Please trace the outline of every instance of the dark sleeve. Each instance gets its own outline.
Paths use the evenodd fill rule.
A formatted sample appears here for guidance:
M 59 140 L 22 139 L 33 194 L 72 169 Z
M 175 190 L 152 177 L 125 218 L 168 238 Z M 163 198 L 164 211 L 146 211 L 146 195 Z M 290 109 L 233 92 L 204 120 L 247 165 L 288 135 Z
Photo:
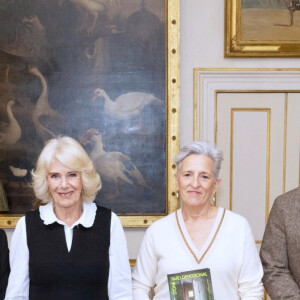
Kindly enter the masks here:
M 9 252 L 8 248 L 7 239 L 5 232 L 2 230 L 0 230 L 0 300 L 4 299 L 8 281 L 8 277 L 10 272 L 9 261 Z
M 272 300 L 282 300 L 287 299 L 300 300 L 300 291 L 298 285 L 295 281 L 289 269 L 285 222 L 284 222 L 286 211 L 282 208 L 281 199 L 279 196 L 275 201 L 270 213 L 270 214 L 264 235 L 260 252 L 260 256 L 262 261 L 264 271 L 263 282 L 266 289 Z

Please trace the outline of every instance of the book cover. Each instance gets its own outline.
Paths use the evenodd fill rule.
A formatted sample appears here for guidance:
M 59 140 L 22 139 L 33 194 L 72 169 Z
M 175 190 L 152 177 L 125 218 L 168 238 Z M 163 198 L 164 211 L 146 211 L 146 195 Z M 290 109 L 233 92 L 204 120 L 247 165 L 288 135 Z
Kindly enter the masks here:
M 170 295 L 170 300 L 214 300 L 213 290 L 211 278 L 210 269 L 208 268 L 202 269 L 194 270 L 172 274 L 168 274 L 168 280 Z

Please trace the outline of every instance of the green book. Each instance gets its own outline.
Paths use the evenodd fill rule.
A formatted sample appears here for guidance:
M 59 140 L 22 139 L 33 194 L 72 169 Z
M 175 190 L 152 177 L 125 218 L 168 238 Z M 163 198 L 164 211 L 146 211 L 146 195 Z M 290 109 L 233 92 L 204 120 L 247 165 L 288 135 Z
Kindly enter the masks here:
M 208 268 L 202 269 L 194 270 L 172 274 L 168 274 L 168 280 L 170 295 L 170 300 L 214 300 L 213 290 L 211 278 L 210 269 Z

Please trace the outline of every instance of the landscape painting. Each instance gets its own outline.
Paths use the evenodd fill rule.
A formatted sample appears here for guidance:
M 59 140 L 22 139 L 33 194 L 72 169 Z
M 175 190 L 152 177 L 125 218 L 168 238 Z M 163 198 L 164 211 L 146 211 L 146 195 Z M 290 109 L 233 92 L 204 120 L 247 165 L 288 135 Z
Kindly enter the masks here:
M 225 56 L 232 57 L 236 56 L 259 57 L 296 57 L 300 56 L 300 0 L 226 0 L 225 17 Z
M 293 0 L 272 0 L 266 1 L 262 0 L 258 1 L 248 0 L 242 0 L 241 29 L 241 40 L 264 41 L 300 41 L 300 5 L 299 1 Z
M 167 154 L 166 117 L 168 104 L 166 87 L 168 83 L 166 79 L 167 58 L 166 53 L 166 1 L 161 0 L 11 0 L 0 0 L 0 178 L 6 197 L 0 199 L 2 216 L 22 214 L 39 206 L 39 200 L 35 199 L 31 186 L 31 171 L 34 167 L 38 156 L 47 140 L 62 135 L 71 136 L 81 143 L 91 157 L 102 180 L 103 187 L 96 197 L 96 203 L 110 208 L 120 215 L 158 215 L 167 213 L 166 196 L 166 166 Z

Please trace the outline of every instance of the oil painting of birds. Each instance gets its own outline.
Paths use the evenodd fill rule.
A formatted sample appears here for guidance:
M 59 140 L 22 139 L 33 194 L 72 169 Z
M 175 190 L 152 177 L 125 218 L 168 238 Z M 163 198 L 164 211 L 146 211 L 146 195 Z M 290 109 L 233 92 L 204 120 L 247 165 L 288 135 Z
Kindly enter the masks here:
M 4 28 L 9 25 L 11 27 L 10 34 L 3 37 L 0 41 L 0 51 L 10 55 L 22 59 L 26 63 L 37 64 L 41 63 L 53 68 L 52 64 L 49 59 L 46 52 L 47 44 L 46 34 L 45 29 L 41 23 L 39 17 L 32 12 L 31 13 L 29 8 L 25 8 L 26 4 L 23 4 L 24 14 L 18 14 L 12 5 L 7 7 L 7 10 L 2 10 L 0 16 L 3 21 L 0 25 Z M 19 11 L 23 11 L 21 7 Z
M 141 173 L 134 164 L 129 157 L 121 152 L 113 151 L 115 152 L 105 152 L 102 140 L 102 136 L 97 129 L 89 129 L 81 140 L 81 143 L 84 145 L 91 143 L 93 144 L 90 156 L 94 164 L 97 171 L 103 179 L 114 184 L 115 189 L 115 193 L 112 197 L 117 197 L 120 193 L 119 189 L 120 181 L 124 182 L 130 185 L 136 184 L 145 188 L 149 188 L 148 184 Z
M 13 113 L 12 108 L 15 103 L 15 101 L 9 100 L 7 104 L 7 110 L 8 122 L 6 123 L 1 122 L 0 137 L 0 148 L 2 148 L 6 146 L 10 146 L 16 144 L 19 140 L 21 136 L 22 131 L 20 126 Z
M 5 69 L 5 80 L 2 82 L 0 82 L 0 103 L 4 104 L 6 101 L 11 100 L 15 100 L 16 96 L 17 89 L 16 85 L 15 85 L 10 82 L 9 81 L 10 65 L 8 64 Z
M 47 123 L 50 128 L 50 125 L 48 124 L 55 125 L 59 122 L 61 123 L 63 120 L 63 116 L 58 112 L 50 107 L 48 97 L 48 85 L 46 80 L 42 73 L 36 67 L 30 66 L 28 71 L 39 79 L 42 87 L 42 91 L 36 103 L 34 110 L 32 114 L 32 120 L 35 126 L 38 135 L 44 142 L 51 138 L 55 137 L 55 133 L 50 130 L 52 129 L 47 128 L 46 125 Z
M 109 116 L 113 118 L 121 120 L 135 118 L 133 117 L 138 117 L 139 119 L 138 127 L 136 129 L 142 128 L 142 112 L 147 105 L 154 105 L 164 107 L 165 105 L 163 101 L 156 97 L 152 94 L 140 92 L 131 92 L 123 94 L 117 97 L 113 102 L 107 94 L 103 89 L 97 88 L 94 92 L 94 96 L 92 100 L 94 101 L 104 99 L 105 103 L 104 105 L 105 113 Z
M 78 7 L 82 9 L 87 12 L 92 19 L 91 23 L 87 29 L 88 34 L 92 33 L 95 27 L 98 18 L 101 13 L 105 14 L 109 16 L 112 16 L 117 7 L 122 1 L 123 0 L 69 0 L 73 3 Z
M 160 213 L 164 208 L 165 183 L 166 85 L 165 19 L 166 15 L 164 1 L 122 0 L 0 0 L 0 174 L 0 178 L 8 192 L 10 213 L 23 213 L 32 208 L 33 192 L 27 186 L 31 179 L 31 173 L 39 153 L 47 141 L 60 135 L 67 135 L 81 141 L 94 163 L 103 181 L 103 187 L 95 199 L 119 213 Z

